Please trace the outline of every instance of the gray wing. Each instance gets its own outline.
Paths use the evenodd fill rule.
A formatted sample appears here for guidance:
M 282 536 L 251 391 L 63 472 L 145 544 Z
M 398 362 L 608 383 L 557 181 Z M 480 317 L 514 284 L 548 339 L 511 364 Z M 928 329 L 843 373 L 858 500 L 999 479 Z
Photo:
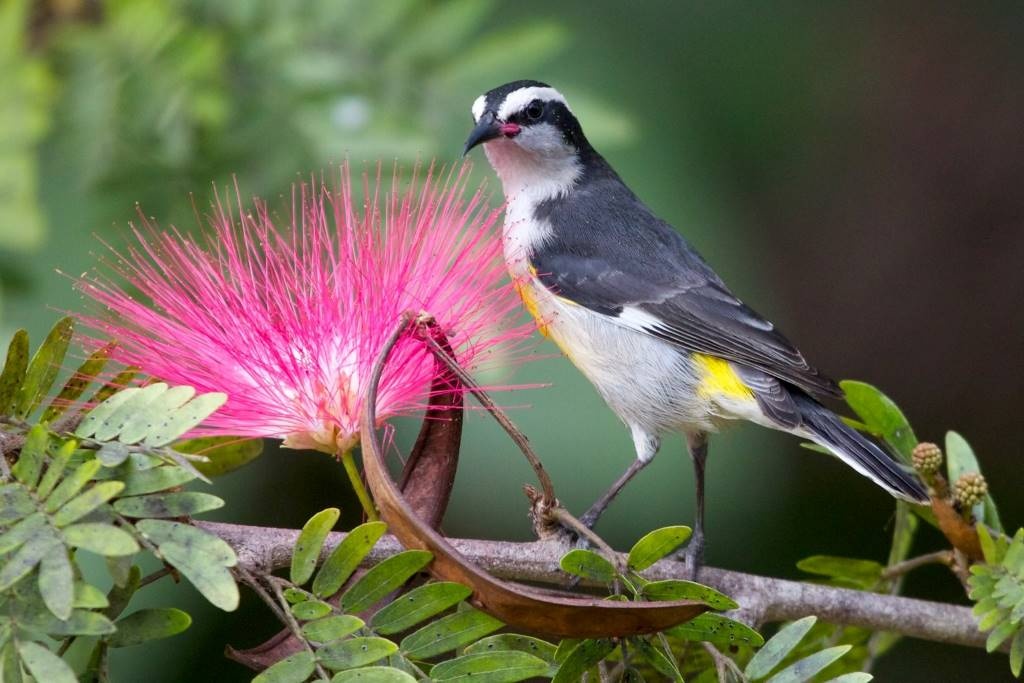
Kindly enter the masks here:
M 843 396 L 835 382 L 819 373 L 774 326 L 734 296 L 691 246 L 666 223 L 643 210 L 602 234 L 598 250 L 594 234 L 571 229 L 555 231 L 556 236 L 531 255 L 531 262 L 542 284 L 559 296 L 608 316 L 618 323 L 674 343 L 684 349 L 727 359 L 756 369 L 819 396 Z

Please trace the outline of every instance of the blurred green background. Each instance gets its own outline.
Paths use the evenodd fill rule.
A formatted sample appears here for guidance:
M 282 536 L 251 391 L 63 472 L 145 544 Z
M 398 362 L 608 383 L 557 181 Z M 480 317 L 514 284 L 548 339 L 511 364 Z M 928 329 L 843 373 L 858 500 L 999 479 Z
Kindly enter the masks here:
M 137 206 L 166 225 L 197 226 L 193 210 L 237 175 L 243 193 L 278 198 L 294 182 L 342 160 L 455 160 L 470 125 L 469 106 L 478 94 L 508 80 L 536 77 L 564 91 L 593 141 L 645 201 L 691 239 L 740 295 L 783 328 L 816 364 L 834 376 L 863 379 L 879 385 L 902 405 L 922 439 L 940 440 L 948 427 L 961 430 L 979 452 L 1008 527 L 1024 518 L 1019 440 L 1024 341 L 1024 4 L 1015 1 L 970 3 L 881 2 L 875 3 L 604 2 L 367 0 L 137 1 L 0 1 L 0 342 L 24 325 L 38 340 L 60 312 L 80 307 L 68 278 L 93 266 L 101 238 L 121 241 Z M 799 448 L 796 440 L 742 426 L 713 440 L 709 474 L 709 562 L 736 569 L 796 577 L 796 560 L 817 553 L 884 558 L 893 506 L 884 493 L 840 464 Z M 545 358 L 501 379 L 554 386 L 503 397 L 529 435 L 570 508 L 583 510 L 633 457 L 628 434 L 569 363 L 545 342 L 534 353 Z M 277 629 L 250 595 L 236 614 L 218 614 L 187 587 L 164 586 L 147 597 L 151 604 L 180 604 L 196 617 L 188 634 L 115 654 L 116 681 L 249 680 L 245 671 L 222 658 L 223 645 L 252 646 Z M 221 519 L 295 527 L 322 506 L 342 505 L 348 525 L 358 520 L 340 469 L 322 455 L 269 450 L 257 463 L 216 483 L 229 504 Z M 520 486 L 532 478 L 513 447 L 483 414 L 471 414 L 455 497 L 444 528 L 453 535 L 527 539 L 529 530 Z M 599 530 L 622 547 L 655 526 L 691 520 L 692 481 L 680 438 L 673 438 L 606 516 Z M 1009 676 L 1005 660 L 972 650 L 905 640 L 877 666 L 878 681 L 999 680 Z M 959 588 L 942 569 L 911 575 L 910 594 L 958 600 Z M 416 425 L 400 425 L 398 443 L 407 447 Z M 481 157 L 475 172 L 499 189 Z M 926 529 L 919 550 L 940 542 Z

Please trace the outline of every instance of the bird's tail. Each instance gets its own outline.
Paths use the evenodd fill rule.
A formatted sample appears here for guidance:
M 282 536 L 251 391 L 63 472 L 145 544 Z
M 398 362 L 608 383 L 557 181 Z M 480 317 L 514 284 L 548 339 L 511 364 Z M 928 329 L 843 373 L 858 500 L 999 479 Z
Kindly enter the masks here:
M 802 430 L 806 436 L 819 445 L 827 449 L 862 474 L 898 498 L 917 503 L 928 502 L 928 495 L 925 488 L 915 475 L 905 470 L 878 446 L 859 433 L 842 422 L 838 416 L 808 396 L 794 395 L 794 399 L 802 418 Z

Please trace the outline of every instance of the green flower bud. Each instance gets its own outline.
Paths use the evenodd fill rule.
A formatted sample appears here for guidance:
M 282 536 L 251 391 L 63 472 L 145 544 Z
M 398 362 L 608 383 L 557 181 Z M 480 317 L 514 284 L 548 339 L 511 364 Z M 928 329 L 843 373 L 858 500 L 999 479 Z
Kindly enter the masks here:
M 982 502 L 989 491 L 986 480 L 980 473 L 973 472 L 969 472 L 961 475 L 954 484 L 954 499 L 964 508 L 970 508 Z
M 943 462 L 943 454 L 941 449 L 936 444 L 928 442 L 921 442 L 913 450 L 911 456 L 913 465 L 916 470 L 923 475 L 929 475 L 937 473 L 941 469 Z

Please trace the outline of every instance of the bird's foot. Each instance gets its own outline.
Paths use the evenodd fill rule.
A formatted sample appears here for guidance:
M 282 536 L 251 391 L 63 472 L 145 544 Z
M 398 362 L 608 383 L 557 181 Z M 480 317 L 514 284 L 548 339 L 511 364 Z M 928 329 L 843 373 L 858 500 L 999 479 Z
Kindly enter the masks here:
M 692 581 L 696 580 L 699 570 L 703 566 L 705 542 L 703 531 L 698 529 L 694 532 L 685 548 L 676 553 L 676 559 L 682 562 L 684 575 L 686 579 Z

